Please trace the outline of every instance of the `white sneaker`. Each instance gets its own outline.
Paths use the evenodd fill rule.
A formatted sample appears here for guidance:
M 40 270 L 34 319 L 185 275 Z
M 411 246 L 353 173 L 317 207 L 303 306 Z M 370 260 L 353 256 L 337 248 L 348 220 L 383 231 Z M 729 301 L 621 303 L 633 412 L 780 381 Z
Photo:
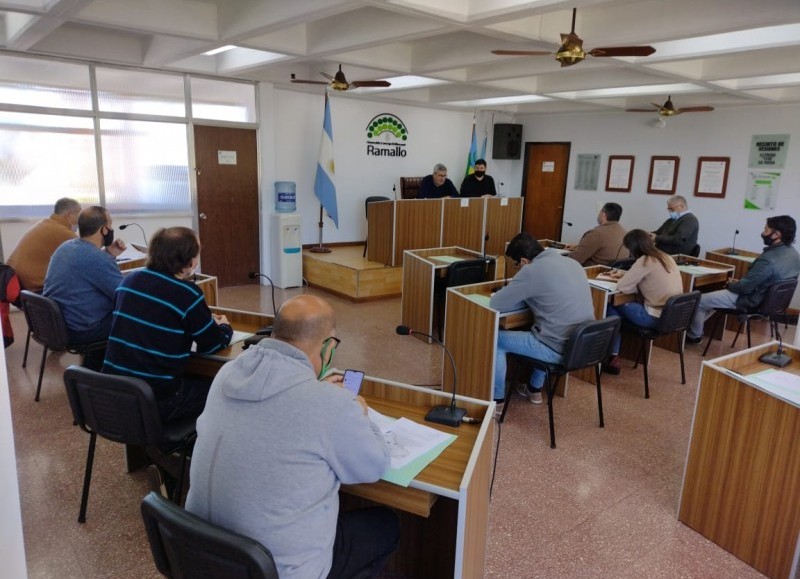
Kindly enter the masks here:
M 527 398 L 530 403 L 535 404 L 542 404 L 543 400 L 541 389 L 537 390 L 530 388 L 527 384 L 523 383 L 516 383 L 515 386 L 515 391 L 521 396 Z

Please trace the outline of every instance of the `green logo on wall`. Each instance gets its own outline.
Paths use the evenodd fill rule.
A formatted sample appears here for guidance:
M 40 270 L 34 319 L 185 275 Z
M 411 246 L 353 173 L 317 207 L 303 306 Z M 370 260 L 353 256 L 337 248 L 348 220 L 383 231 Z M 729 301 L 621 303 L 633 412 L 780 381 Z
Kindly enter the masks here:
M 367 141 L 367 155 L 376 156 L 405 157 L 407 153 L 405 148 L 408 137 L 408 131 L 401 118 L 389 113 L 382 113 L 372 118 L 366 127 Z

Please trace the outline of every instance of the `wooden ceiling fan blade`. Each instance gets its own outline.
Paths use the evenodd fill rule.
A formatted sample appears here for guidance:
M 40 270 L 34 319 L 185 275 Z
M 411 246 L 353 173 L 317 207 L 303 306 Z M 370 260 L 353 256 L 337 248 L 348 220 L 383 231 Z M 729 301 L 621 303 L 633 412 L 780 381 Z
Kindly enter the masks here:
M 656 51 L 654 47 L 650 46 L 622 46 L 618 47 L 607 47 L 595 48 L 588 53 L 596 57 L 614 57 L 637 56 L 648 56 L 652 54 Z
M 351 86 L 356 87 L 387 87 L 392 86 L 390 82 L 383 80 L 363 80 L 361 81 L 354 81 L 350 83 Z
M 540 56 L 551 55 L 554 53 L 550 51 L 534 51 L 512 50 L 492 50 L 491 52 L 496 55 L 521 56 Z
M 707 112 L 715 110 L 710 106 L 697 106 L 693 107 L 688 107 L 680 108 L 679 111 L 680 113 L 693 112 Z
M 328 85 L 329 83 L 325 81 L 304 80 L 298 79 L 293 79 L 289 82 L 299 84 L 307 84 L 324 85 Z
M 334 76 L 330 75 L 327 73 L 320 71 L 319 73 L 330 81 L 335 81 Z
M 656 112 L 659 110 L 657 109 L 653 110 L 655 109 L 634 108 L 628 108 L 630 109 L 625 109 L 627 113 L 628 112 L 642 112 L 651 113 Z

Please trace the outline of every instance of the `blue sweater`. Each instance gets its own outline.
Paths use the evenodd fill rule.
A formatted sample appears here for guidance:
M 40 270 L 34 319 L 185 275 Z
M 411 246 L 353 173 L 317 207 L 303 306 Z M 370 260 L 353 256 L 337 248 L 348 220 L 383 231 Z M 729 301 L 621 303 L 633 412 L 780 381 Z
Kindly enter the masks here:
M 45 280 L 43 295 L 56 301 L 61 309 L 67 328 L 73 332 L 85 332 L 93 329 L 111 312 L 114 293 L 123 278 L 113 256 L 100 249 L 90 242 L 80 239 L 72 239 L 61 244 L 54 253 L 50 261 Z
M 135 376 L 146 380 L 154 389 L 157 398 L 162 399 L 174 393 L 178 388 L 190 355 L 192 343 L 197 342 L 197 352 L 210 353 L 228 346 L 233 331 L 228 324 L 218 325 L 213 319 L 202 292 L 194 283 L 147 269 L 128 274 L 116 292 L 112 325 L 103 370 L 108 373 Z

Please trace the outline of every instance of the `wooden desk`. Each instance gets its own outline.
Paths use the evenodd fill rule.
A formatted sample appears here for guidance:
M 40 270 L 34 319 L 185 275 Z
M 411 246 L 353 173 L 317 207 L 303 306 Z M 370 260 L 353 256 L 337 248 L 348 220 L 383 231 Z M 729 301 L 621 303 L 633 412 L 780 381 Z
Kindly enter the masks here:
M 451 262 L 437 259 L 437 257 L 460 257 L 468 259 L 480 258 L 484 256 L 479 252 L 459 247 L 444 247 L 432 249 L 407 250 L 404 261 L 402 284 L 401 313 L 401 323 L 414 329 L 433 335 L 434 325 L 435 302 L 434 287 L 436 276 L 444 272 Z
M 714 262 L 734 266 L 733 278 L 737 279 L 741 279 L 747 272 L 750 266 L 755 259 L 761 255 L 761 254 L 745 250 L 736 249 L 736 254 L 730 254 L 731 248 L 719 248 L 721 249 L 706 251 L 706 259 Z
M 391 266 L 402 265 L 405 251 L 409 250 L 451 246 L 458 246 L 478 252 L 494 255 L 502 254 L 504 244 L 521 230 L 523 198 L 493 198 L 421 199 L 394 200 L 370 203 L 367 208 L 368 214 L 368 259 Z
M 800 407 L 747 382 L 744 376 L 770 367 L 758 362 L 758 356 L 776 349 L 776 341 L 703 363 L 679 510 L 679 520 L 769 577 L 783 579 L 797 576 L 798 539 L 800 530 Z M 800 375 L 800 350 L 783 344 L 793 361 L 785 370 Z
M 459 437 L 440 456 L 427 467 L 405 488 L 384 481 L 368 484 L 343 486 L 341 500 L 343 509 L 364 505 L 364 500 L 398 509 L 401 520 L 401 537 L 399 547 L 388 563 L 387 570 L 396 571 L 411 577 L 461 577 L 478 579 L 484 577 L 487 543 L 489 492 L 494 431 L 494 403 L 458 397 L 458 405 L 468 410 L 468 416 L 482 419 L 480 426 L 463 424 L 458 428 L 423 422 L 429 407 L 449 401 L 450 395 L 428 389 L 367 377 L 361 391 L 371 407 L 386 415 L 397 417 L 403 416 Z

